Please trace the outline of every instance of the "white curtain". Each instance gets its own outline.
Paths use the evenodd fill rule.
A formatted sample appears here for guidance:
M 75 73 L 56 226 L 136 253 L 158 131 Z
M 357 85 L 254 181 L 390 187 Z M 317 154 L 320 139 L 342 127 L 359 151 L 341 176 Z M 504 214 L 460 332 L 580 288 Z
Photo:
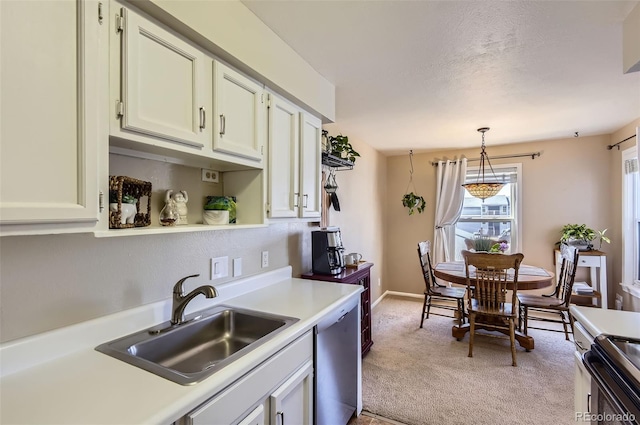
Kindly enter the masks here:
M 454 225 L 460 216 L 462 208 L 465 190 L 461 185 L 465 182 L 467 167 L 467 159 L 463 158 L 456 161 L 439 161 L 437 168 L 436 205 L 433 258 L 435 265 L 439 262 L 450 261 L 452 258 L 449 251 L 449 242 L 450 226 Z

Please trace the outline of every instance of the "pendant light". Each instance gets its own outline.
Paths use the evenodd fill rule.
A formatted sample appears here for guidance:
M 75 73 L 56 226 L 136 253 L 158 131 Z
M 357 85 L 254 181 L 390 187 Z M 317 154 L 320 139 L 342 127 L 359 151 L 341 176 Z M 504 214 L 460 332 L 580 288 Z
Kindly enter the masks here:
M 497 195 L 504 185 L 504 183 L 498 182 L 489 160 L 489 158 L 485 150 L 485 133 L 491 129 L 487 127 L 477 129 L 477 131 L 482 133 L 482 141 L 480 157 L 480 164 L 477 179 L 475 183 L 468 183 L 462 185 L 472 196 L 483 200 L 490 197 Z M 485 159 L 493 175 L 494 181 L 488 183 L 485 179 Z

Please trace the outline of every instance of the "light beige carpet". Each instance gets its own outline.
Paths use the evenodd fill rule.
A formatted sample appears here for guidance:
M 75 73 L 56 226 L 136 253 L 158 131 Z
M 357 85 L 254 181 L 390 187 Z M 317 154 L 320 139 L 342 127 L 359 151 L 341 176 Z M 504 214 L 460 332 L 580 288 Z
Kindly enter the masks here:
M 535 349 L 528 353 L 517 345 L 517 367 L 511 367 L 511 355 L 508 340 L 477 334 L 474 343 L 474 358 L 468 358 L 468 334 L 460 342 L 451 336 L 452 318 L 430 315 L 420 330 L 419 323 L 422 301 L 405 298 L 387 297 L 373 309 L 372 320 L 374 345 L 363 361 L 363 410 L 411 425 L 430 424 L 564 424 L 575 423 L 573 402 L 574 386 L 574 347 L 572 341 L 566 341 L 563 333 L 533 330 L 528 333 L 535 338 Z

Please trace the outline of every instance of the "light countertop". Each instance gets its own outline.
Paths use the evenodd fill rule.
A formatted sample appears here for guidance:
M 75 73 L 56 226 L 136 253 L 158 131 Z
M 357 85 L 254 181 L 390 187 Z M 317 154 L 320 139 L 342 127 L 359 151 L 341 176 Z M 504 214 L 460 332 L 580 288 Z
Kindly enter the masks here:
M 615 335 L 630 338 L 635 338 L 640 339 L 640 313 L 635 312 L 612 310 L 588 307 L 571 306 L 570 311 L 576 320 L 594 337 L 600 334 Z
M 205 307 L 222 304 L 300 318 L 298 322 L 281 332 L 269 341 L 197 384 L 189 386 L 180 385 L 94 350 L 95 346 L 110 339 L 95 340 L 95 334 L 104 335 L 98 331 L 92 333 L 92 329 L 111 327 L 109 335 L 122 336 L 133 332 L 120 324 L 131 321 L 132 314 L 121 313 L 98 319 L 91 325 L 75 325 L 74 332 L 56 331 L 51 335 L 36 336 L 0 347 L 0 363 L 5 370 L 0 381 L 0 423 L 7 424 L 31 423 L 44 424 L 94 424 L 171 423 L 215 394 L 313 327 L 326 315 L 362 292 L 361 286 L 312 281 L 287 277 L 238 296 L 222 299 Z M 68 353 L 63 353 L 51 360 L 35 360 L 27 366 L 16 366 L 27 352 L 46 353 L 50 345 L 53 354 L 56 349 L 51 341 L 60 338 L 70 338 L 70 334 L 75 340 L 82 339 L 86 344 Z

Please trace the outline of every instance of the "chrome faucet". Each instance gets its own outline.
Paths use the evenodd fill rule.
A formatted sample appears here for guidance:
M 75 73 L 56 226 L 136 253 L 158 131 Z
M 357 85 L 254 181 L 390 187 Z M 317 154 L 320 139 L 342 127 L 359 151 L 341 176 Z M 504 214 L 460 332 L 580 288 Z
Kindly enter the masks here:
M 207 285 L 200 286 L 189 293 L 185 295 L 184 292 L 184 283 L 188 278 L 197 277 L 200 275 L 198 274 L 182 278 L 174 285 L 173 292 L 172 314 L 171 323 L 173 325 L 178 325 L 184 323 L 184 312 L 188 303 L 199 294 L 203 294 L 207 298 L 213 298 L 218 295 L 217 291 L 213 286 Z

